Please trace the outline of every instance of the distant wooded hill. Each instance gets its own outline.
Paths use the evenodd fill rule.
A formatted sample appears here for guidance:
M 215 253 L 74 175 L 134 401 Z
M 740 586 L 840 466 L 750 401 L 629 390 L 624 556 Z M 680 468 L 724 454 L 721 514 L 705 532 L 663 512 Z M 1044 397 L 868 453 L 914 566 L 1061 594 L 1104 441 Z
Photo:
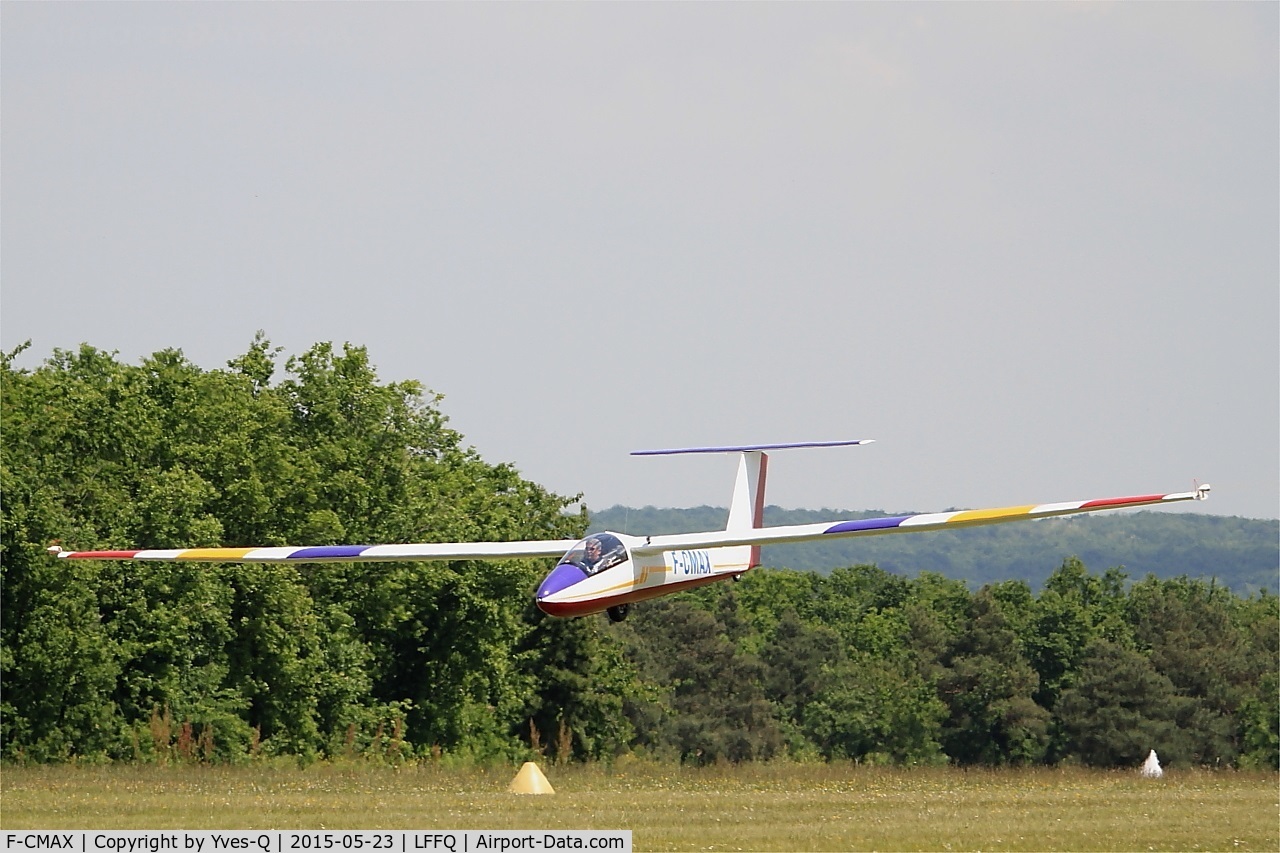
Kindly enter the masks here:
M 948 531 L 852 538 L 764 547 L 763 565 L 821 571 L 867 563 L 910 578 L 928 570 L 974 586 L 1021 578 L 1037 590 L 1066 557 L 1076 556 L 1094 573 L 1120 565 L 1132 580 L 1152 574 L 1162 578 L 1183 577 L 1213 579 L 1243 596 L 1266 589 L 1274 594 L 1280 586 L 1280 521 L 1196 514 L 1147 511 L 1132 513 L 1058 518 Z M 614 506 L 590 513 L 591 531 L 610 530 L 640 534 L 676 533 L 723 528 L 728 509 L 706 506 L 679 509 Z M 885 513 L 838 510 L 790 510 L 768 505 L 764 523 L 768 526 L 798 524 L 879 516 Z

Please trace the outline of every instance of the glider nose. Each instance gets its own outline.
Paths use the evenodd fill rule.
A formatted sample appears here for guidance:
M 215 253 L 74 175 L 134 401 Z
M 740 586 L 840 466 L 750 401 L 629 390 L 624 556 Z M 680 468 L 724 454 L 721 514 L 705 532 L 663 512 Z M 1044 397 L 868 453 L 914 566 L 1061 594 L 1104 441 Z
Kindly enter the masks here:
M 536 598 L 540 608 L 544 599 L 586 579 L 586 573 L 577 566 L 567 563 L 561 563 L 546 576 L 537 590 Z

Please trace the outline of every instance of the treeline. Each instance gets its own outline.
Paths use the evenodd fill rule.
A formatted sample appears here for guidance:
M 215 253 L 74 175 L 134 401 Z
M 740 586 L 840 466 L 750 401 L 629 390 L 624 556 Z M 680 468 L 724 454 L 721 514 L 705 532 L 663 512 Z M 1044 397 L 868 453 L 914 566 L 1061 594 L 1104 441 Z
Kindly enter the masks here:
M 530 640 L 531 621 L 522 609 L 539 568 L 527 563 L 249 565 L 56 561 L 43 551 L 53 540 L 77 548 L 364 543 L 574 537 L 585 525 L 585 514 L 565 515 L 573 502 L 522 479 L 511 466 L 487 464 L 448 427 L 435 397 L 415 382 L 380 384 L 363 348 L 320 345 L 285 361 L 285 376 L 276 382 L 279 353 L 261 336 L 224 370 L 202 370 L 171 349 L 131 366 L 91 346 L 55 354 L 36 370 L 16 370 L 11 352 L 0 365 L 0 459 L 2 588 L 0 730 L 5 758 L 44 761 L 75 757 L 162 758 L 179 743 L 185 753 L 204 744 L 213 759 L 229 760 L 252 753 L 312 756 L 373 749 L 397 753 L 430 746 L 488 754 L 513 747 L 512 729 L 537 699 L 538 648 L 513 651 Z
M 1243 599 L 1208 581 L 1148 577 L 1132 585 L 1118 568 L 1095 576 L 1073 558 L 1056 569 L 1037 595 L 1025 581 L 1006 581 L 971 592 L 963 582 L 928 573 L 909 580 L 869 565 L 838 569 L 828 574 L 760 569 L 733 583 L 638 607 L 628 622 L 612 628 L 650 692 L 629 695 L 623 706 L 637 733 L 632 745 L 688 761 L 765 759 L 783 755 L 899 764 L 944 763 L 991 765 L 1073 762 L 1105 767 L 1135 765 L 1154 747 L 1165 762 L 1186 765 L 1276 767 L 1280 748 L 1280 681 L 1276 678 L 1280 614 L 1274 594 Z
M 55 539 L 74 549 L 573 537 L 586 529 L 586 511 L 566 512 L 578 502 L 523 480 L 511 466 L 487 464 L 448 426 L 435 397 L 414 382 L 380 384 L 363 348 L 320 345 L 284 361 L 262 336 L 224 370 L 202 370 L 175 351 L 160 352 L 133 367 L 89 346 L 55 354 L 37 370 L 16 370 L 12 353 L 0 360 L 0 568 L 0 748 L 6 761 L 240 761 L 278 755 L 399 761 L 417 758 L 606 760 L 627 752 L 684 762 L 849 759 L 871 762 L 989 764 L 1079 761 L 1104 766 L 1133 764 L 1154 747 L 1171 763 L 1275 767 L 1279 750 L 1277 664 L 1280 615 L 1274 594 L 1244 598 L 1208 581 L 1147 578 L 1130 586 L 1119 569 L 1097 576 L 1069 560 L 1038 590 L 1014 580 L 977 589 L 930 573 L 908 580 L 868 565 L 819 574 L 759 569 L 738 582 L 636 606 L 628 622 L 548 619 L 532 606 L 532 592 L 547 566 L 534 561 L 401 564 L 246 565 L 57 561 L 43 551 Z
M 1038 590 L 1061 559 L 1073 555 L 1092 567 L 1121 566 L 1134 578 L 1152 574 L 1167 578 L 1183 575 L 1215 581 L 1244 596 L 1265 590 L 1275 593 L 1280 582 L 1280 521 L 1155 510 L 1079 516 L 905 536 L 880 536 L 766 546 L 762 551 L 765 566 L 826 571 L 837 567 L 873 563 L 893 573 L 908 576 L 927 571 L 966 581 L 971 588 L 1012 579 L 1023 579 Z M 679 509 L 614 506 L 591 513 L 590 530 L 607 529 L 646 534 L 674 533 L 723 527 L 728 509 L 707 506 Z M 878 516 L 894 513 L 841 510 L 801 510 L 767 506 L 763 517 L 767 525 L 787 525 Z M 1027 496 L 1009 495 L 1011 501 Z

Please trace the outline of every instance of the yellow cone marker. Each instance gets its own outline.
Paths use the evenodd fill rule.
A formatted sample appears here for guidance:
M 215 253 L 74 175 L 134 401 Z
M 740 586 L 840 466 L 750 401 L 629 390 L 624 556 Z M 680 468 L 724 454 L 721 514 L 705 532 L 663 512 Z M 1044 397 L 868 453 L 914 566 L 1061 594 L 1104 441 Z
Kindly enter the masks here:
M 532 762 L 525 762 L 509 786 L 509 792 L 519 794 L 555 794 L 554 789 L 536 763 Z

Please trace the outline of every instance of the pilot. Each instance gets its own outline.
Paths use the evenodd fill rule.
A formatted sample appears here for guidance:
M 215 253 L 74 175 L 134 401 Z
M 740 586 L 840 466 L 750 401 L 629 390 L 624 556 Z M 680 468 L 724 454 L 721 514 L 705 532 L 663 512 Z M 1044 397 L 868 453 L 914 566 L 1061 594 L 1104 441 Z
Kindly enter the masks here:
M 608 544 L 613 545 L 608 552 L 604 551 L 604 543 L 600 537 L 591 537 L 584 544 L 584 560 L 588 573 L 592 575 L 609 568 L 625 560 L 625 550 L 621 542 L 614 540 Z
M 585 561 L 589 572 L 594 573 L 601 559 L 602 551 L 600 540 L 594 537 L 587 540 L 585 544 Z

